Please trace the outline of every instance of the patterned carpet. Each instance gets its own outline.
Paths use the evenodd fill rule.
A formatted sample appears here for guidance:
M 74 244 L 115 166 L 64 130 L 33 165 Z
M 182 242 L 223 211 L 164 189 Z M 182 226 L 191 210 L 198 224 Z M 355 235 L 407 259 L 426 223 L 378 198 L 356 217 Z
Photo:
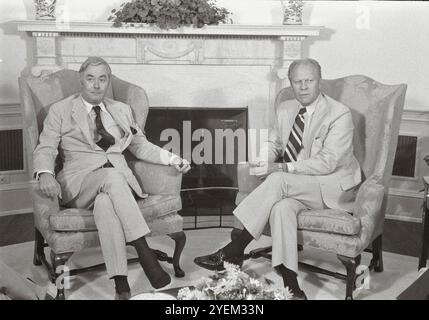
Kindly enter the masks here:
M 384 262 L 385 270 L 381 273 L 371 273 L 362 288 L 354 293 L 354 299 L 377 300 L 383 299 L 390 300 L 395 299 L 399 294 L 416 280 L 418 276 L 417 267 L 418 263 L 417 258 L 384 252 Z M 210 271 L 200 268 L 193 263 L 193 257 L 213 252 L 229 241 L 230 229 L 204 229 L 186 231 L 187 237 L 187 243 L 182 258 L 182 268 L 186 273 L 184 278 L 172 278 L 172 282 L 162 290 L 192 285 L 197 279 L 210 275 Z M 108 279 L 104 271 L 96 271 L 69 278 L 69 287 L 66 291 L 66 298 L 72 300 L 111 300 L 114 296 L 113 282 Z M 25 277 L 29 277 L 38 284 L 47 286 L 49 282 L 45 271 L 42 267 L 32 265 L 33 242 L 28 242 L 0 248 L 0 259 Z M 345 282 L 331 277 L 299 270 L 299 282 L 310 300 L 343 300 L 345 295 Z M 334 255 L 305 247 L 300 254 L 300 260 L 321 267 L 325 267 L 344 274 L 344 268 Z M 275 286 L 282 286 L 282 280 L 272 269 L 269 261 L 263 258 L 249 260 L 244 263 L 243 270 L 255 278 L 264 276 L 275 282 Z M 154 292 L 139 264 L 129 264 L 129 281 L 133 295 L 150 292 Z M 71 266 L 84 266 L 103 262 L 100 249 L 93 249 L 73 256 Z M 149 239 L 151 247 L 162 250 L 171 254 L 173 241 L 166 237 Z M 263 236 L 258 242 L 252 241 L 247 250 L 270 245 L 270 238 Z M 369 253 L 364 253 L 362 260 L 363 265 L 368 265 L 371 257 Z M 161 262 L 166 271 L 173 275 L 173 267 L 166 262 Z M 134 256 L 134 249 L 129 248 L 129 256 Z

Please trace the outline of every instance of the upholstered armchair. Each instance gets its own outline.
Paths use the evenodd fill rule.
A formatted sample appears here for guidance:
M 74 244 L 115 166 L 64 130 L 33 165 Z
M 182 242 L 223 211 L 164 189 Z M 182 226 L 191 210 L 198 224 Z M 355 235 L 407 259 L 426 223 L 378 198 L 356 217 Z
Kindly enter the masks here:
M 34 209 L 35 237 L 34 264 L 46 266 L 51 282 L 56 283 L 64 271 L 64 264 L 69 260 L 73 253 L 92 247 L 99 246 L 99 239 L 92 212 L 83 209 L 61 207 L 57 199 L 53 200 L 43 195 L 38 188 L 38 182 L 33 179 L 32 154 L 38 142 L 38 138 L 43 126 L 43 122 L 52 104 L 79 91 L 79 77 L 78 72 L 70 70 L 62 70 L 43 77 L 20 77 L 19 82 L 21 102 L 24 114 L 27 166 L 31 181 L 30 188 Z M 181 182 L 182 176 L 172 167 L 147 163 L 138 160 L 128 153 L 127 160 L 130 167 L 144 191 L 149 197 L 138 201 L 141 212 L 148 224 L 151 231 L 150 236 L 169 235 L 175 242 L 173 258 L 158 250 L 154 250 L 160 261 L 167 261 L 173 264 L 176 277 L 183 277 L 184 273 L 179 264 L 180 256 L 184 247 L 186 239 L 183 229 L 183 219 L 178 213 L 182 206 L 180 195 Z M 149 109 L 149 105 L 146 93 L 142 88 L 112 76 L 111 86 L 107 95 L 111 98 L 129 104 L 133 111 L 134 116 L 141 129 L 144 128 Z M 68 272 L 70 276 L 83 272 L 105 267 L 102 264 Z M 64 289 L 59 284 L 57 299 L 64 299 Z M 45 246 L 50 248 L 50 263 L 45 256 Z M 58 156 L 56 172 L 61 169 L 61 160 Z
M 360 185 L 351 215 L 344 211 L 331 209 L 302 211 L 297 217 L 299 249 L 311 247 L 335 253 L 346 269 L 346 275 L 341 274 L 306 264 L 300 263 L 300 266 L 306 267 L 314 271 L 333 276 L 346 280 L 346 299 L 352 299 L 357 276 L 356 270 L 361 260 L 362 251 L 372 251 L 373 255 L 369 268 L 377 272 L 383 272 L 382 247 L 382 237 L 386 203 L 386 196 L 391 176 L 401 118 L 407 86 L 403 84 L 397 85 L 385 85 L 361 75 L 355 75 L 333 80 L 322 80 L 321 84 L 322 92 L 350 107 L 352 112 L 353 121 L 355 129 L 353 142 L 355 155 L 361 166 L 364 182 Z M 236 200 L 236 205 L 262 182 L 257 177 L 249 175 L 249 168 L 247 164 L 238 165 L 238 184 L 239 190 Z M 277 96 L 275 103 L 275 109 L 281 102 L 293 98 L 292 88 L 288 87 L 281 90 Z M 245 258 L 270 257 L 271 247 L 252 250 Z M 240 224 L 237 220 L 236 228 L 232 232 L 231 237 L 238 235 Z M 269 235 L 269 225 L 263 234 Z

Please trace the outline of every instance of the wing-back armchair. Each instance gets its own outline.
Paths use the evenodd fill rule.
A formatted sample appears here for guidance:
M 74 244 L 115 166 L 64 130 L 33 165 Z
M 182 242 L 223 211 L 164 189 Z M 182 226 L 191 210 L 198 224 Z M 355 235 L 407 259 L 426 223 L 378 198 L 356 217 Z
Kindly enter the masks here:
M 31 181 L 30 188 L 34 209 L 35 239 L 34 265 L 44 264 L 47 268 L 50 280 L 55 284 L 64 270 L 63 266 L 74 253 L 90 247 L 99 246 L 99 238 L 92 212 L 88 210 L 61 207 L 57 199 L 53 200 L 43 195 L 38 188 L 38 182 L 33 179 L 32 154 L 38 142 L 38 138 L 43 126 L 43 122 L 52 104 L 62 99 L 78 92 L 80 88 L 78 72 L 70 70 L 62 70 L 44 77 L 19 77 L 20 97 L 24 114 L 27 166 Z M 127 162 L 145 193 L 149 194 L 149 198 L 138 200 L 138 204 L 145 219 L 151 231 L 150 236 L 169 235 L 175 242 L 175 250 L 172 258 L 155 249 L 158 259 L 172 263 L 177 277 L 183 277 L 184 273 L 179 264 L 180 258 L 186 239 L 183 229 L 183 218 L 177 213 L 181 208 L 180 188 L 182 176 L 172 167 L 152 164 L 137 160 L 132 154 L 127 154 Z M 107 96 L 130 105 L 136 121 L 143 131 L 149 110 L 149 105 L 146 93 L 142 88 L 113 76 Z M 71 270 L 68 275 L 73 275 L 103 267 L 105 265 L 99 265 L 77 270 Z M 57 299 L 64 299 L 64 290 L 59 284 Z M 44 247 L 50 247 L 50 262 L 46 260 Z M 60 171 L 61 165 L 60 155 L 57 159 L 56 171 Z
M 372 244 L 373 257 L 369 268 L 379 272 L 383 271 L 382 250 L 382 236 L 386 203 L 386 193 L 388 189 L 392 171 L 400 123 L 407 86 L 403 84 L 397 85 L 384 85 L 365 76 L 355 75 L 334 80 L 321 80 L 321 86 L 322 92 L 350 107 L 355 128 L 353 142 L 355 155 L 361 166 L 364 182 L 360 185 L 351 214 L 344 211 L 331 209 L 302 211 L 297 217 L 298 229 L 298 242 L 300 246 L 308 246 L 328 251 L 337 254 L 338 259 L 345 265 L 347 274 L 343 275 L 304 264 L 299 264 L 314 271 L 346 279 L 346 299 L 352 299 L 356 278 L 356 268 L 360 263 L 362 251 Z M 248 165 L 238 165 L 238 182 L 239 192 L 236 199 L 237 204 L 261 183 L 257 177 L 249 175 Z M 293 99 L 293 90 L 289 87 L 281 90 L 276 97 L 275 108 L 282 102 L 289 99 Z M 270 248 L 255 249 L 247 257 L 256 258 L 261 256 L 270 257 Z M 237 228 L 233 229 L 232 238 L 236 235 L 241 225 L 237 221 Z M 265 230 L 265 234 L 269 235 L 269 225 Z

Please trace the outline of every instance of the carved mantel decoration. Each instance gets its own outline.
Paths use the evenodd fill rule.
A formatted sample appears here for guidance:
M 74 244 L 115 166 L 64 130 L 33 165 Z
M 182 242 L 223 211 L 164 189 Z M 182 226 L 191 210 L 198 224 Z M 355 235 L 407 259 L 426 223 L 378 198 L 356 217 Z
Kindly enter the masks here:
M 308 37 L 318 36 L 323 27 L 319 26 L 264 26 L 228 25 L 208 26 L 204 28 L 185 28 L 167 31 L 159 29 L 139 26 L 131 27 L 113 28 L 111 23 L 87 22 L 35 21 L 17 21 L 18 30 L 28 32 L 36 39 L 36 64 L 33 68 L 33 73 L 38 76 L 43 72 L 55 71 L 59 68 L 67 67 L 67 62 L 77 62 L 73 58 L 73 53 L 68 51 L 70 42 L 75 42 L 82 38 L 97 38 L 105 40 L 93 44 L 98 45 L 110 43 L 113 39 L 128 40 L 134 42 L 135 52 L 135 63 L 169 63 L 173 60 L 180 63 L 201 64 L 212 63 L 221 58 L 226 65 L 240 59 L 244 62 L 253 58 L 246 49 L 240 54 L 234 54 L 235 58 L 224 56 L 216 57 L 205 55 L 206 48 L 212 49 L 212 42 L 220 42 L 222 47 L 226 50 L 228 46 L 234 45 L 235 41 L 240 42 L 247 41 L 251 42 L 262 41 L 270 42 L 275 41 L 283 48 L 277 56 L 257 57 L 264 59 L 276 60 L 277 70 L 288 67 L 288 61 L 302 56 L 302 42 Z M 90 43 L 88 43 L 88 53 L 92 52 Z M 68 45 L 64 47 L 61 46 L 61 42 Z

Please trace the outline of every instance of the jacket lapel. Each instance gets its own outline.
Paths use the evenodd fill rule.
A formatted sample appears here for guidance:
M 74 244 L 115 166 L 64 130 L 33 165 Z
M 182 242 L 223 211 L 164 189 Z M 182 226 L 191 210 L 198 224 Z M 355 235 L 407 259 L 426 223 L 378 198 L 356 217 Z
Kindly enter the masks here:
M 308 148 L 305 148 L 305 154 L 306 158 L 310 157 L 311 148 L 317 134 L 323 127 L 324 118 L 329 109 L 328 107 L 326 95 L 322 94 L 319 101 L 316 106 L 310 125 L 308 129 L 308 133 L 304 142 L 304 145 L 309 146 Z
M 130 124 L 131 126 L 131 124 L 124 113 L 122 108 L 117 106 L 114 101 L 107 98 L 103 101 L 106 107 L 106 108 L 116 123 L 121 127 L 124 132 L 124 136 L 121 140 L 122 144 L 121 145 L 121 150 L 124 150 L 129 144 L 130 143 L 133 136 L 131 132 Z
M 72 100 L 72 117 L 81 130 L 84 136 L 93 149 L 95 149 L 95 144 L 91 135 L 90 132 L 88 121 L 88 114 L 87 110 L 84 105 L 81 97 L 79 96 Z

